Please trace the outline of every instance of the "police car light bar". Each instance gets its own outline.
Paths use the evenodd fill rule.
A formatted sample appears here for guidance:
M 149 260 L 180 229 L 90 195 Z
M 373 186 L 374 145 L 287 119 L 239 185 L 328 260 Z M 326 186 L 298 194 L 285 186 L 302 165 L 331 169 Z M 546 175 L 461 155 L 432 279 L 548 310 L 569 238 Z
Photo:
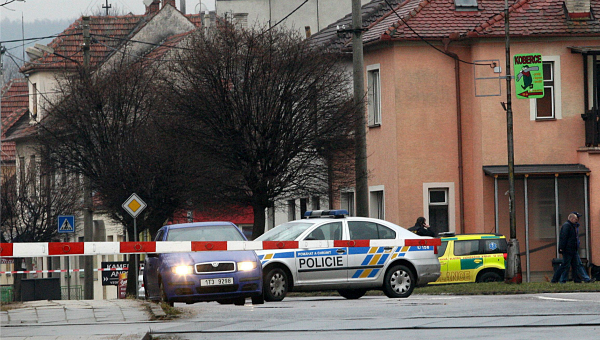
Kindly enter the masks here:
M 324 210 L 306 211 L 304 215 L 305 218 L 318 218 L 327 217 L 340 218 L 344 217 L 348 215 L 348 211 L 344 209 L 340 209 L 336 210 Z

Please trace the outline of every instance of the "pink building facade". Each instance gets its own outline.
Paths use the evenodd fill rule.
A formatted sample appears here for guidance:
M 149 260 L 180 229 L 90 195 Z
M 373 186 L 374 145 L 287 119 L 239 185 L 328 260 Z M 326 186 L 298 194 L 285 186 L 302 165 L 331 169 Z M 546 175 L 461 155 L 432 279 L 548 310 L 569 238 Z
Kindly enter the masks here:
M 369 122 L 367 137 L 371 216 L 383 218 L 406 227 L 412 226 L 418 216 L 425 216 L 437 230 L 464 233 L 496 232 L 509 236 L 507 118 L 502 103 L 507 101 L 506 72 L 503 2 L 483 0 L 408 0 L 391 2 L 394 11 L 383 1 L 373 1 L 362 15 L 368 31 L 363 34 Z M 582 213 L 580 232 L 581 256 L 584 262 L 600 263 L 600 157 L 598 121 L 598 99 L 600 92 L 600 63 L 595 58 L 600 52 L 600 24 L 589 12 L 600 13 L 600 1 L 591 0 L 583 10 L 573 9 L 569 1 L 519 0 L 510 7 L 510 45 L 511 57 L 517 54 L 542 54 L 545 96 L 541 99 L 516 99 L 517 82 L 511 81 L 514 141 L 516 227 L 524 280 L 544 281 L 552 275 L 552 259 L 558 257 L 557 240 L 558 231 L 571 211 Z M 347 49 L 352 41 L 333 38 Z M 316 39 L 327 41 L 326 28 Z M 347 207 L 348 201 L 342 192 L 341 206 Z

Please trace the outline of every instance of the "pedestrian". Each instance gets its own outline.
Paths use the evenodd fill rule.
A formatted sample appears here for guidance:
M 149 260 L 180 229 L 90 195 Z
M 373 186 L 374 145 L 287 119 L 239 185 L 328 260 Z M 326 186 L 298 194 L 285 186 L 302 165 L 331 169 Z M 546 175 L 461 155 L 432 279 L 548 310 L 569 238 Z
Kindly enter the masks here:
M 580 226 L 578 222 L 581 214 L 574 212 L 568 215 L 568 220 L 561 226 L 559 241 L 559 253 L 562 254 L 563 261 L 554 274 L 551 281 L 553 283 L 562 282 L 560 283 L 565 283 L 570 267 L 573 266 L 574 277 L 578 274 L 583 274 L 581 279 L 585 282 L 591 282 L 590 278 L 586 274 L 578 254 L 580 243 L 578 232 Z M 582 270 L 579 270 L 580 263 Z
M 426 219 L 423 217 L 419 217 L 416 222 L 414 226 L 408 229 L 408 230 L 413 232 L 420 236 L 428 236 L 435 237 L 435 233 L 431 227 L 426 223 Z

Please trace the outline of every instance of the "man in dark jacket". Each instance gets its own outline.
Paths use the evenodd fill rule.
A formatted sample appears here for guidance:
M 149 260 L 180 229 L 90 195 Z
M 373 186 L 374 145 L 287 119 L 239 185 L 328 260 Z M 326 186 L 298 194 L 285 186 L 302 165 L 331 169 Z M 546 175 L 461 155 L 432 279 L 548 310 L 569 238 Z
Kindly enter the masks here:
M 580 262 L 578 251 L 580 244 L 578 233 L 579 225 L 578 221 L 581 214 L 574 212 L 568 216 L 568 221 L 563 224 L 560 231 L 559 244 L 559 252 L 563 257 L 563 262 L 555 272 L 551 281 L 553 284 L 558 282 L 565 283 L 566 281 L 566 275 L 561 281 L 561 276 L 566 272 L 567 274 L 572 264 L 574 269 L 573 273 L 577 273 Z M 586 275 L 581 279 L 586 282 L 590 282 L 590 278 Z

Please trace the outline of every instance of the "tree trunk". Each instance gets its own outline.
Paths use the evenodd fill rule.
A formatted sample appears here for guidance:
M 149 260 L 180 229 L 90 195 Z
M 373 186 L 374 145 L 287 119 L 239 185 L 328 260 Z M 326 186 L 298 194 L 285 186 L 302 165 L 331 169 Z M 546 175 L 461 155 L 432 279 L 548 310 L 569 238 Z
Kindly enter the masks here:
M 259 204 L 255 204 L 257 205 L 253 205 L 254 219 L 253 227 L 252 232 L 252 240 L 254 240 L 265 232 L 265 221 L 266 223 L 265 214 L 266 206 Z

